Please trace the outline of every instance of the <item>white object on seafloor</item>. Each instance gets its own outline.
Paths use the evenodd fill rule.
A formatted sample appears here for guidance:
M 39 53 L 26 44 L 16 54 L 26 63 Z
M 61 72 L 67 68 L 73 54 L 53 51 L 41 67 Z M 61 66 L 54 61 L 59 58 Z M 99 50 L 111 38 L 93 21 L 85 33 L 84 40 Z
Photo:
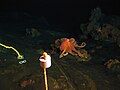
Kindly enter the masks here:
M 22 64 L 28 62 L 25 60 L 21 61 L 19 61 L 19 64 Z
M 49 68 L 51 65 L 51 57 L 52 56 L 48 55 L 45 51 L 42 56 L 39 58 L 41 59 L 39 59 L 42 64 L 45 64 L 45 68 Z

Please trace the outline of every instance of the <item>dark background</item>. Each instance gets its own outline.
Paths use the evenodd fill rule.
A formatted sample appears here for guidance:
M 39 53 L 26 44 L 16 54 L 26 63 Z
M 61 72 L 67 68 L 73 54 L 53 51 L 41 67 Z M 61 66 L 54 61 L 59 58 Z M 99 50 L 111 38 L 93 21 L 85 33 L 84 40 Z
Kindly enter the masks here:
M 88 22 L 88 18 L 89 20 L 91 10 L 97 7 L 99 7 L 103 10 L 101 11 L 107 15 L 120 15 L 119 0 L 76 0 L 78 1 L 74 0 L 0 0 L 0 11 L 3 12 L 26 12 L 34 16 L 40 17 L 43 16 L 46 18 L 50 25 L 56 26 L 65 30 L 69 31 L 73 31 L 73 30 L 77 32 L 79 29 L 81 23 L 85 23 Z

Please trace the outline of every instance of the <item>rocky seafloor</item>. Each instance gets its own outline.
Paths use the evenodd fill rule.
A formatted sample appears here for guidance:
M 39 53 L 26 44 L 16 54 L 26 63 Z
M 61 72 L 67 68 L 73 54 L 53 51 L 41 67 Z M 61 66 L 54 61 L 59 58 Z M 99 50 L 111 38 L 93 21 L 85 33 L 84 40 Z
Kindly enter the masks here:
M 52 58 L 52 66 L 49 68 L 47 70 L 48 86 L 49 90 L 119 90 L 120 88 L 120 49 L 119 45 L 114 42 L 111 42 L 107 40 L 95 39 L 93 39 L 94 37 L 96 38 L 95 31 L 90 30 L 91 35 L 95 35 L 95 36 L 88 40 L 84 35 L 85 38 L 83 40 L 82 36 L 82 34 L 80 38 L 76 38 L 77 43 L 82 43 L 85 39 L 86 45 L 84 48 L 88 53 L 90 55 L 88 59 L 87 60 L 83 60 L 83 58 L 73 56 L 69 54 L 63 58 L 59 58 L 60 52 L 58 47 L 54 53 L 50 53 L 52 52 L 51 44 L 54 44 L 55 39 L 64 38 L 69 38 L 74 37 L 70 34 L 65 32 L 61 32 L 54 29 L 46 28 L 40 28 L 40 26 L 36 25 L 31 26 L 31 24 L 27 25 L 27 27 L 25 23 L 10 23 L 1 23 L 0 32 L 0 43 L 16 48 L 24 57 L 24 59 L 18 59 L 16 54 L 13 50 L 5 48 L 1 46 L 0 47 L 0 90 L 43 90 L 45 89 L 44 80 L 44 76 L 43 71 L 40 66 L 39 58 L 41 54 L 42 51 L 44 50 L 50 54 Z M 23 60 L 26 60 L 27 62 L 22 64 L 18 63 Z M 85 30 L 89 30 L 89 26 L 88 28 Z M 118 26 L 117 30 L 120 30 Z M 108 39 L 110 38 L 104 37 Z M 87 25 L 90 26 L 90 24 Z M 8 27 L 5 26 L 8 25 Z M 22 31 L 19 30 L 22 29 Z M 112 29 L 114 28 L 113 26 Z M 13 31 L 11 30 L 14 29 Z M 14 31 L 17 30 L 19 31 Z M 104 34 L 107 35 L 109 34 Z

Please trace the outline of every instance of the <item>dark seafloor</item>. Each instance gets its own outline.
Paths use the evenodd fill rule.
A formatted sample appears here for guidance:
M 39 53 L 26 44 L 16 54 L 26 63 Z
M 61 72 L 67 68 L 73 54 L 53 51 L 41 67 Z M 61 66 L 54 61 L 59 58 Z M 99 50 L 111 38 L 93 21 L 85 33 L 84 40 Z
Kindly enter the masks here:
M 27 13 L 22 13 L 21 16 L 17 16 L 17 22 L 15 18 L 15 20 L 10 20 L 9 16 L 4 16 L 1 18 L 0 27 L 0 43 L 2 43 L 6 45 L 15 47 L 20 53 L 24 55 L 24 56 L 27 61 L 25 64 L 19 64 L 19 61 L 15 52 L 9 49 L 4 48 L 0 46 L 0 90 L 40 90 L 44 89 L 44 82 L 43 73 L 41 69 L 40 70 L 39 60 L 38 60 L 40 56 L 42 51 L 45 50 L 51 55 L 52 59 L 52 66 L 48 69 L 47 70 L 48 82 L 49 90 L 120 90 L 120 63 L 117 63 L 117 68 L 113 66 L 114 67 L 109 69 L 103 64 L 106 62 L 111 59 L 115 59 L 120 60 L 120 48 L 116 43 L 112 43 L 107 41 L 103 41 L 91 39 L 87 39 L 86 44 L 87 42 L 87 44 L 85 48 L 88 52 L 89 53 L 91 58 L 87 61 L 83 61 L 78 57 L 73 56 L 71 55 L 67 55 L 67 56 L 60 59 L 59 57 L 60 51 L 56 51 L 53 55 L 51 52 L 51 44 L 54 44 L 54 41 L 59 38 L 65 38 L 65 37 L 69 38 L 73 37 L 78 41 L 76 42 L 80 43 L 86 39 L 78 38 L 77 38 L 70 33 L 66 32 L 62 29 L 60 33 L 60 29 L 55 27 L 50 27 L 50 26 L 47 22 L 44 17 L 39 18 L 29 17 L 25 14 Z M 28 81 L 26 80 L 30 80 L 33 82 L 26 84 L 27 83 L 24 84 L 23 81 Z M 21 18 L 25 18 L 23 23 Z M 35 31 L 37 32 L 31 32 L 33 31 L 31 30 Z M 21 86 L 25 85 L 25 87 Z M 11 22 L 8 21 L 13 21 Z

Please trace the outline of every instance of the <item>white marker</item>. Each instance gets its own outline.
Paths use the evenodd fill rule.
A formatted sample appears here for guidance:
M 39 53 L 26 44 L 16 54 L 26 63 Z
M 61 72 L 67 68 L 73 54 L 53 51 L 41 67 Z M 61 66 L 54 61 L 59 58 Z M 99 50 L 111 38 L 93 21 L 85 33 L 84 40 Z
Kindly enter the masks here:
M 48 55 L 45 51 L 42 56 L 41 56 L 39 60 L 40 60 L 40 64 L 42 68 L 49 68 L 51 65 L 51 57 L 52 56 Z

